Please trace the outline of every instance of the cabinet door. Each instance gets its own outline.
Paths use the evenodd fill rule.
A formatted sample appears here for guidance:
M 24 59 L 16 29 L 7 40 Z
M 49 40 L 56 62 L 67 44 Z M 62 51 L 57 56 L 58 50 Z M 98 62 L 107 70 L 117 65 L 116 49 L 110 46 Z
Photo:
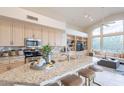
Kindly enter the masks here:
M 58 31 L 56 31 L 56 46 L 61 46 L 62 40 L 62 33 Z
M 10 22 L 2 21 L 0 21 L 0 46 L 10 46 L 11 38 L 11 31 L 12 29 L 11 28 L 12 26 Z
M 33 30 L 32 25 L 28 25 L 26 24 L 24 28 L 24 34 L 25 38 L 34 38 Z
M 20 23 L 13 23 L 13 46 L 24 46 L 24 25 Z
M 34 38 L 37 39 L 41 39 L 42 37 L 42 32 L 40 31 L 42 31 L 41 27 L 37 26 L 33 28 Z
M 55 46 L 55 33 L 54 29 L 49 29 L 49 42 L 50 46 Z
M 42 37 L 43 41 L 42 39 L 43 43 L 43 45 L 45 45 L 49 43 L 48 32 L 48 28 L 44 27 L 43 28 L 43 33 Z

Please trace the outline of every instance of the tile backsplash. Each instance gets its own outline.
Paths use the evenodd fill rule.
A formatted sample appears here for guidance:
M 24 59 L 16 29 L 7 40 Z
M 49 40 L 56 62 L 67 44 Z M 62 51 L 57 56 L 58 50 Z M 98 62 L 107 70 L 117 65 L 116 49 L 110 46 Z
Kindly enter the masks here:
M 25 49 L 25 47 L 18 47 L 12 46 L 14 47 L 0 47 L 0 52 L 5 51 L 16 50 Z

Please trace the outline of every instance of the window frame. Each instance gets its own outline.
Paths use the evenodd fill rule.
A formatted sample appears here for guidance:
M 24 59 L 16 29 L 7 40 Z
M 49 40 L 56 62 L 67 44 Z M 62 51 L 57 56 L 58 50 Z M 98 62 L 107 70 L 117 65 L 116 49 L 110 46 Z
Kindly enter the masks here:
M 101 27 L 96 27 L 98 28 L 93 29 L 92 34 L 93 37 L 97 37 L 101 35 Z M 99 32 L 100 30 L 100 34 L 98 35 L 93 35 L 93 33 L 96 29 L 100 29 Z
M 123 42 L 124 35 L 120 34 L 122 35 L 117 35 L 105 36 L 103 38 L 103 50 L 107 50 L 105 49 L 104 48 L 104 38 L 107 37 L 111 37 L 118 36 L 122 36 L 122 42 L 123 44 L 124 40 Z M 124 45 L 122 44 L 122 49 L 120 50 L 124 49 Z M 115 51 L 117 51 L 116 49 Z
M 107 35 L 111 34 L 109 35 L 119 33 L 123 33 L 123 20 L 117 20 L 114 22 L 121 21 L 122 23 L 122 31 L 118 32 L 120 31 L 116 32 L 113 32 L 104 34 L 104 26 L 107 25 L 109 24 L 106 24 L 102 26 L 103 28 L 103 32 L 102 30 L 103 34 L 103 35 Z M 109 21 L 112 22 L 114 21 Z
M 96 38 L 100 38 L 100 43 L 101 43 L 101 38 L 100 36 L 94 36 L 92 39 L 92 49 L 93 47 L 93 39 Z M 100 48 L 98 49 L 94 49 L 96 50 L 100 50 L 101 49 L 101 44 L 100 44 L 99 43 Z
M 95 30 L 92 30 L 92 42 L 91 40 L 92 44 L 92 49 L 93 47 L 93 38 L 96 37 L 100 37 L 100 50 L 104 50 L 103 47 L 103 38 L 106 37 L 116 36 L 123 35 L 123 46 L 122 44 L 123 48 L 124 51 L 124 49 L 124 20 L 115 20 L 118 21 L 123 21 L 122 27 L 123 25 L 123 31 L 121 32 L 117 32 L 105 34 L 103 34 L 103 26 L 105 25 L 102 25 L 94 29 L 100 28 L 100 35 L 93 35 L 93 31 Z

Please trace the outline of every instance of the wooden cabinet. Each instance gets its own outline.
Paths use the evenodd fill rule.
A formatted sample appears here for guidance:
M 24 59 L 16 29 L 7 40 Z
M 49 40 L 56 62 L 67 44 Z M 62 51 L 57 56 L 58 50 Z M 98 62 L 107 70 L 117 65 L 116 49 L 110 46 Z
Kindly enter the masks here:
M 12 41 L 10 40 L 12 40 L 11 36 L 12 32 L 12 26 L 10 22 L 4 21 L 0 21 L 0 46 L 10 46 L 10 45 Z
M 27 38 L 34 38 L 34 36 L 33 29 L 31 25 L 25 24 L 24 31 L 24 37 Z
M 62 32 L 58 31 L 57 30 L 55 35 L 56 41 L 56 46 L 62 46 Z
M 24 25 L 21 23 L 19 23 L 15 22 L 14 24 L 13 22 L 13 26 L 12 29 L 13 27 L 12 31 L 13 45 L 14 46 L 24 46 Z
M 43 45 L 49 44 L 51 46 L 63 46 L 63 41 L 62 43 L 63 37 L 63 32 L 52 28 L 44 27 L 43 30 L 43 35 L 42 33 L 43 40 L 42 38 L 43 42 Z
M 42 30 L 40 26 L 29 25 L 25 25 L 25 33 L 24 31 L 25 35 L 25 38 L 29 38 L 40 39 L 42 38 Z
M 49 29 L 49 45 L 51 46 L 55 46 L 56 45 L 55 38 L 55 33 L 54 29 Z
M 35 26 L 37 27 L 33 27 L 33 32 L 35 40 L 36 39 L 42 39 L 42 30 L 40 26 Z
M 83 47 L 84 48 L 80 48 L 78 51 L 80 50 L 81 51 L 87 50 L 87 39 L 88 38 L 79 36 L 71 35 L 67 35 L 67 46 L 69 46 L 70 50 L 73 51 L 77 51 L 78 47 L 82 47 L 82 46 L 78 46 L 77 48 L 77 44 L 83 45 Z
M 49 43 L 49 29 L 47 27 L 43 27 L 43 31 L 42 34 L 43 32 L 42 39 L 43 45 L 45 45 Z
M 51 46 L 62 46 L 63 37 L 62 36 L 63 34 L 61 33 L 63 32 L 56 29 L 48 27 L 42 27 L 38 25 L 27 23 L 20 21 L 14 20 L 4 21 L 6 20 L 2 21 L 0 19 L 0 46 L 24 46 L 24 39 L 27 38 L 41 39 L 43 45 L 49 44 Z
M 3 20 L 5 21 L 0 21 L 0 46 L 24 46 L 24 28 L 23 24 L 11 21 L 9 21 Z

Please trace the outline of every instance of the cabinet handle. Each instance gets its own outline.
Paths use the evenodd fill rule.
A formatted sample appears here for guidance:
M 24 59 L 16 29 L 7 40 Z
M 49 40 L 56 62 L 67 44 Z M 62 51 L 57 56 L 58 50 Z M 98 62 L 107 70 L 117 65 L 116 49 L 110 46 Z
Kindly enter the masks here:
M 12 46 L 14 44 L 13 40 L 12 42 Z
M 14 44 L 12 40 L 10 44 L 13 45 Z
M 31 36 L 34 38 L 34 35 Z
M 13 43 L 14 42 L 10 41 L 10 45 L 13 45 Z

